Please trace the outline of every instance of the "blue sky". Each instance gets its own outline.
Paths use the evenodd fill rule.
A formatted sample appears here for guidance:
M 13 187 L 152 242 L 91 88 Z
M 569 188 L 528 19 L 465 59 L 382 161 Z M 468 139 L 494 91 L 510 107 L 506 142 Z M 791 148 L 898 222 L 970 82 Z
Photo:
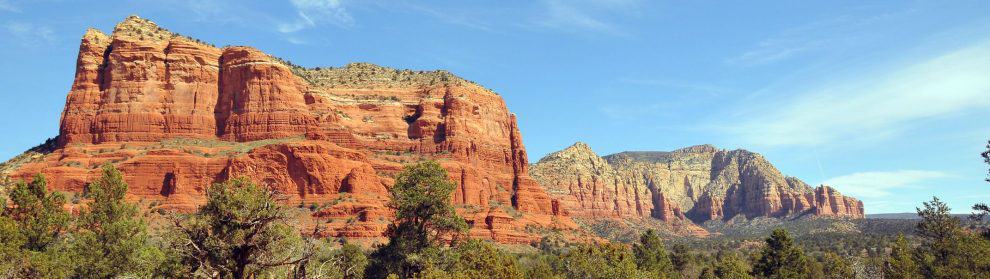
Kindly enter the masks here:
M 338 0 L 253 1 L 34 1 L 0 0 L 0 117 L 0 157 L 9 158 L 57 134 L 58 121 L 73 74 L 79 39 L 88 26 L 107 31 L 130 13 L 149 18 L 167 29 L 219 45 L 251 45 L 304 66 L 338 66 L 355 61 L 409 69 L 446 69 L 498 91 L 517 115 L 532 160 L 581 140 L 603 155 L 626 150 L 668 150 L 708 142 L 724 148 L 743 148 L 762 153 L 784 172 L 815 184 L 826 182 L 865 201 L 868 213 L 909 211 L 936 194 L 960 213 L 976 202 L 990 201 L 990 184 L 983 181 L 988 169 L 979 156 L 990 134 L 990 1 L 648 1 L 626 0 L 444 1 L 360 1 Z

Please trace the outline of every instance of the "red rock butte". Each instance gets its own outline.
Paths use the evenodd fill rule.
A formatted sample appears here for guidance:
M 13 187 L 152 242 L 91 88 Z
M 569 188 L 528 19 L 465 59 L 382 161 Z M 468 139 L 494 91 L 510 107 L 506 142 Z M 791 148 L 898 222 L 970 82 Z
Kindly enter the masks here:
M 793 177 L 784 176 L 759 154 L 741 150 L 725 151 L 705 144 L 669 152 L 626 152 L 600 157 L 582 142 L 546 157 L 533 166 L 532 175 L 516 119 L 497 93 L 444 71 L 398 70 L 365 63 L 352 63 L 340 68 L 303 68 L 249 47 L 238 46 L 218 48 L 163 29 L 149 21 L 132 15 L 116 26 L 111 36 L 90 28 L 81 40 L 74 81 L 67 97 L 57 138 L 0 165 L 0 183 L 44 173 L 53 190 L 79 192 L 100 174 L 99 166 L 110 162 L 124 173 L 130 199 L 148 201 L 155 207 L 191 211 L 204 202 L 207 186 L 235 177 L 247 177 L 261 185 L 279 190 L 289 204 L 316 205 L 311 215 L 327 236 L 380 240 L 391 219 L 388 189 L 403 165 L 429 159 L 438 161 L 457 185 L 451 199 L 470 226 L 469 236 L 507 243 L 531 243 L 550 230 L 562 230 L 571 238 L 590 235 L 575 222 L 616 220 L 642 227 L 663 223 L 677 235 L 708 235 L 699 223 L 742 216 L 750 218 L 804 215 L 863 218 L 863 203 L 825 186 L 814 188 Z
M 234 177 L 247 177 L 264 186 L 276 188 L 287 197 L 287 203 L 318 204 L 313 216 L 327 219 L 325 231 L 327 235 L 354 238 L 380 238 L 390 220 L 388 189 L 403 165 L 425 159 L 438 160 L 458 186 L 451 198 L 471 227 L 469 236 L 507 243 L 528 243 L 538 239 L 540 229 L 578 230 L 576 225 L 528 174 L 527 156 L 515 117 L 497 93 L 443 71 L 397 70 L 359 62 L 340 68 L 302 68 L 249 47 L 238 46 L 219 48 L 165 30 L 148 21 L 132 15 L 116 26 L 111 36 L 90 28 L 81 39 L 74 82 L 68 94 L 56 142 L 46 153 L 28 152 L 9 161 L 1 171 L 11 179 L 23 179 L 38 173 L 45 174 L 54 190 L 78 192 L 99 175 L 99 166 L 110 162 L 124 173 L 131 199 L 157 202 L 161 207 L 189 210 L 204 202 L 204 191 L 207 186 Z

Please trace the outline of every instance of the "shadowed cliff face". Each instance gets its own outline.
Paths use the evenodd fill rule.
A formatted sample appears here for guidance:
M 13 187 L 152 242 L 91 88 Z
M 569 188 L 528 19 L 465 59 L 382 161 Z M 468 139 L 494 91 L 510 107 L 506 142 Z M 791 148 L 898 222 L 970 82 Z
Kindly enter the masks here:
M 131 199 L 158 200 L 166 207 L 188 210 L 203 202 L 205 186 L 233 177 L 245 176 L 286 194 L 289 203 L 316 203 L 324 208 L 313 215 L 340 221 L 326 224 L 327 234 L 350 237 L 380 237 L 392 215 L 386 207 L 391 178 L 405 164 L 424 159 L 437 159 L 458 185 L 452 199 L 472 227 L 470 235 L 504 242 L 525 243 L 539 238 L 525 226 L 573 229 L 577 226 L 554 207 L 555 203 L 529 175 L 526 153 L 515 117 L 496 93 L 443 71 L 426 72 L 392 69 L 358 62 L 341 68 L 309 69 L 297 67 L 250 47 L 217 48 L 164 30 L 147 20 L 132 16 L 121 22 L 110 36 L 91 28 L 81 40 L 74 83 L 65 103 L 56 149 L 49 154 L 18 161 L 19 166 L 1 175 L 19 179 L 44 172 L 55 190 L 78 191 L 98 174 L 98 165 L 111 162 L 125 173 Z
M 698 223 L 713 220 L 729 219 L 741 215 L 750 218 L 762 216 L 777 217 L 811 214 L 821 216 L 863 217 L 863 206 L 859 200 L 843 196 L 827 185 L 813 188 L 797 178 L 785 176 L 759 154 L 743 150 L 721 150 L 709 145 L 700 145 L 668 152 L 625 152 L 599 157 L 585 143 L 578 143 L 568 148 L 551 154 L 543 158 L 532 167 L 531 173 L 545 188 L 552 198 L 560 200 L 561 207 L 576 217 L 608 218 L 647 217 L 667 221 L 687 218 Z

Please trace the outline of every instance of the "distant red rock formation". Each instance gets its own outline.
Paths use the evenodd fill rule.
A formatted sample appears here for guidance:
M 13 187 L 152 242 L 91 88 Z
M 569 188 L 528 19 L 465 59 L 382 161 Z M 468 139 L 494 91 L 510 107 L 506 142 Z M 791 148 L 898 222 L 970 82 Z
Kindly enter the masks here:
M 572 230 L 578 228 L 529 175 L 527 158 L 515 117 L 496 93 L 443 71 L 428 72 L 393 69 L 357 63 L 341 68 L 303 69 L 249 47 L 217 48 L 164 30 L 144 19 L 130 17 L 116 26 L 111 36 L 90 28 L 80 45 L 75 79 L 66 100 L 56 149 L 48 155 L 29 161 L 7 174 L 17 179 L 44 172 L 55 190 L 79 191 L 98 175 L 98 165 L 113 162 L 125 175 L 131 199 L 159 200 L 164 206 L 188 210 L 203 202 L 205 186 L 233 177 L 245 176 L 286 193 L 289 203 L 317 204 L 323 207 L 313 216 L 340 221 L 326 224 L 327 235 L 380 238 L 392 215 L 386 207 L 392 178 L 405 164 L 424 159 L 437 159 L 458 185 L 452 199 L 471 226 L 470 235 L 510 243 L 525 243 L 539 239 L 527 226 Z
M 729 219 L 740 215 L 748 218 L 793 216 L 808 214 L 820 216 L 837 216 L 853 218 L 864 218 L 863 203 L 856 199 L 843 196 L 829 186 L 811 187 L 799 179 L 785 176 L 759 154 L 743 150 L 721 150 L 709 145 L 694 146 L 670 152 L 626 152 L 600 157 L 586 144 L 580 142 L 563 150 L 549 154 L 533 166 L 531 173 L 545 188 L 552 198 L 560 200 L 561 206 L 573 216 L 592 219 L 651 218 L 669 222 L 678 222 L 687 219 L 700 223 L 710 220 Z
M 681 208 L 667 197 L 664 193 L 642 183 L 628 183 L 625 177 L 608 162 L 594 153 L 588 145 L 579 142 L 572 146 L 544 157 L 531 170 L 531 174 L 543 185 L 546 190 L 571 216 L 584 218 L 591 221 L 599 221 L 608 219 L 619 220 L 630 218 L 654 218 L 675 225 L 676 233 L 701 236 L 708 235 L 707 231 L 697 226 L 688 220 Z

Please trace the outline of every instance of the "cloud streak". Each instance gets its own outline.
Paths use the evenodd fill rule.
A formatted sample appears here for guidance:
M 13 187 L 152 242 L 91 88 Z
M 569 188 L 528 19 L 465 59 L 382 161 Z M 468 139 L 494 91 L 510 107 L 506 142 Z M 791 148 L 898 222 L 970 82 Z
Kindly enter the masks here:
M 605 14 L 629 14 L 638 3 L 636 0 L 587 0 L 583 1 L 545 0 L 541 2 L 545 10 L 534 23 L 541 27 L 575 33 L 585 32 L 604 33 L 620 35 L 625 33 L 614 24 L 603 19 Z M 595 14 L 590 11 L 597 11 Z
M 936 171 L 916 170 L 899 170 L 895 171 L 859 172 L 827 179 L 823 184 L 830 185 L 834 187 L 844 194 L 860 198 L 882 198 L 892 195 L 894 191 L 905 189 L 915 189 L 927 187 L 926 183 L 934 179 L 949 177 L 946 173 Z
M 741 66 L 758 66 L 782 61 L 802 55 L 817 52 L 824 52 L 845 49 L 858 45 L 867 40 L 875 39 L 868 34 L 860 31 L 871 26 L 889 24 L 907 15 L 913 14 L 917 10 L 909 9 L 902 11 L 876 14 L 871 16 L 861 17 L 850 15 L 840 15 L 816 21 L 788 29 L 755 43 L 753 47 L 736 56 L 726 60 L 726 64 Z
M 14 5 L 8 0 L 0 0 L 0 11 L 15 12 L 19 12 L 21 11 L 18 7 Z
M 864 139 L 868 137 L 884 138 L 915 126 L 918 121 L 944 116 L 973 109 L 990 108 L 990 79 L 986 79 L 986 73 L 990 72 L 990 41 L 984 41 L 968 47 L 950 52 L 907 67 L 877 76 L 866 76 L 799 93 L 795 98 L 774 104 L 758 112 L 748 120 L 728 128 L 731 133 L 754 144 L 768 146 L 796 145 L 813 146 L 837 140 Z
M 557 0 L 544 1 L 547 9 L 546 17 L 539 23 L 546 27 L 561 29 L 579 29 L 595 31 L 614 31 L 614 27 L 597 19 L 592 17 L 588 14 L 574 6 L 565 2 Z
M 440 10 L 424 5 L 419 5 L 411 3 L 405 3 L 406 5 L 401 7 L 419 12 L 432 18 L 446 23 L 470 28 L 482 31 L 493 32 L 494 30 L 489 24 L 479 19 L 480 16 L 467 14 L 457 11 L 453 11 L 449 9 L 445 10 Z
M 716 96 L 733 91 L 727 88 L 719 86 L 697 83 L 686 82 L 667 78 L 621 78 L 617 81 L 624 84 L 663 88 L 668 89 L 687 94 L 694 94 L 699 93 L 711 96 Z
M 41 44 L 53 44 L 57 39 L 54 32 L 51 28 L 44 26 L 37 26 L 29 23 L 19 22 L 8 22 L 2 26 L 3 30 L 13 38 L 15 42 L 25 46 L 33 46 Z
M 293 33 L 307 28 L 311 28 L 324 23 L 329 23 L 344 28 L 348 28 L 354 26 L 354 20 L 345 7 L 343 0 L 292 0 L 291 2 L 296 11 L 297 18 L 291 22 L 283 22 L 278 25 L 277 30 L 282 33 Z

